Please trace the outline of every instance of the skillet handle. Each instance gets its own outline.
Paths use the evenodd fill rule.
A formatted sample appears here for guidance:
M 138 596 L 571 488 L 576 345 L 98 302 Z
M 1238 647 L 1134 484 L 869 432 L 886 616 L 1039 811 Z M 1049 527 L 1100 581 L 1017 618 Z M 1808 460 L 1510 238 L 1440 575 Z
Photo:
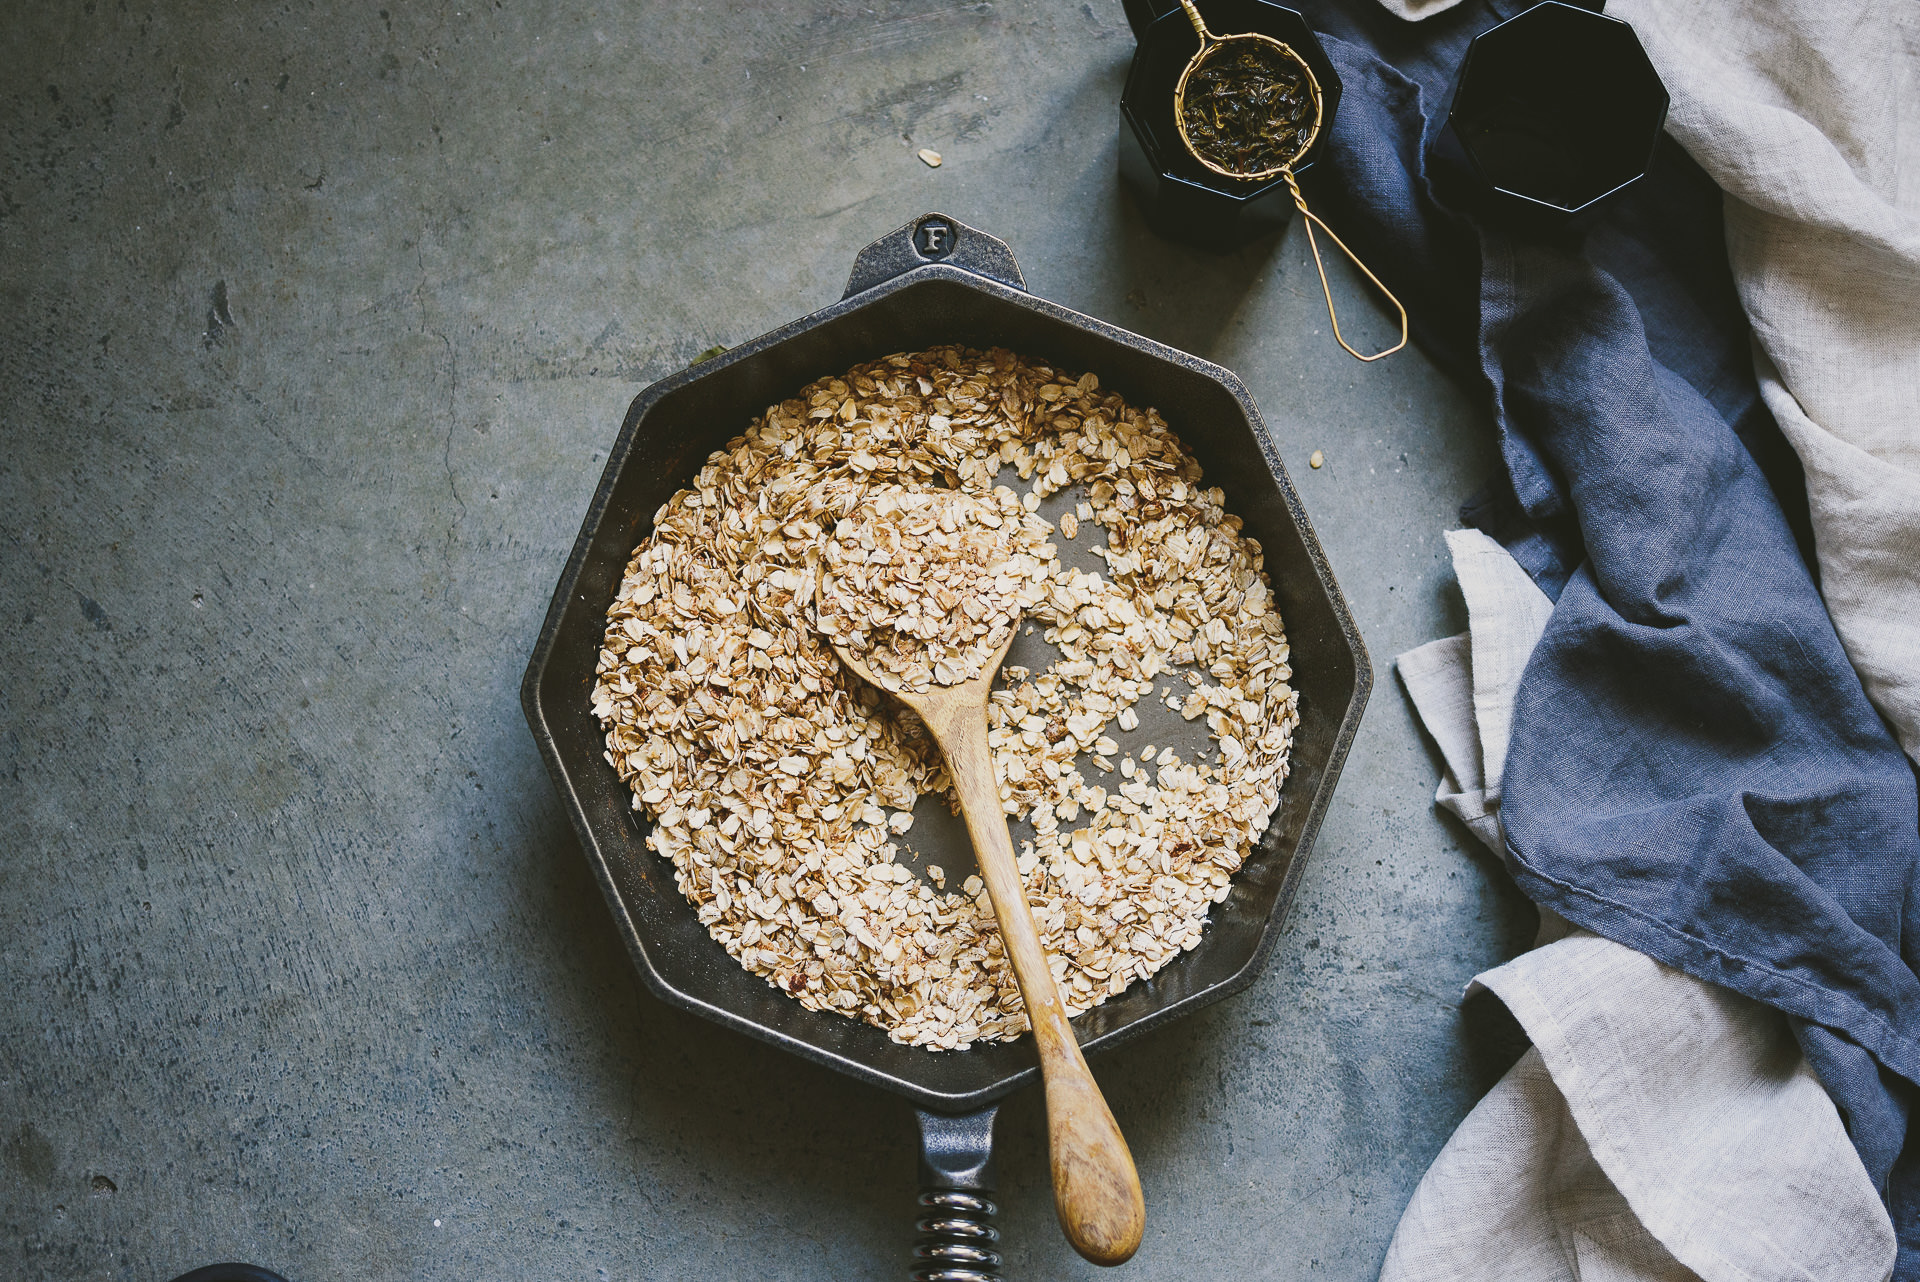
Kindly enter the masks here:
M 998 1103 L 971 1114 L 957 1116 L 917 1111 L 921 1143 L 918 1235 L 913 1255 L 912 1282 L 999 1282 L 1001 1258 L 995 1248 L 1000 1236 L 992 1221 L 997 1209 L 991 1198 L 995 1177 L 991 1146 Z
M 869 244 L 857 255 L 843 299 L 874 287 L 908 271 L 933 263 L 943 263 L 1024 291 L 1024 277 L 1009 247 L 1001 240 L 937 212 L 927 214 Z

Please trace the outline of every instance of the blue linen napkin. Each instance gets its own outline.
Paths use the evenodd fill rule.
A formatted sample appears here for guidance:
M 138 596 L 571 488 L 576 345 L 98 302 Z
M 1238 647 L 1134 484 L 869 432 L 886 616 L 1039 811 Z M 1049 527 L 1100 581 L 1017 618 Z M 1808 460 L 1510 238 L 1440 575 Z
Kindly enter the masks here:
M 1785 1011 L 1892 1213 L 1902 1250 L 1895 1276 L 1920 1278 L 1920 1151 L 1905 1155 L 1910 1106 L 1920 1077 L 1920 945 L 1906 942 L 1920 859 L 1920 804 L 1911 767 L 1867 699 L 1836 637 L 1811 574 L 1804 489 L 1796 460 L 1758 396 L 1747 328 L 1726 264 L 1718 189 L 1666 138 L 1651 172 L 1587 227 L 1567 232 L 1512 234 L 1479 214 L 1470 179 L 1439 129 L 1450 76 L 1470 36 L 1518 8 L 1472 2 L 1413 27 L 1369 6 L 1302 0 L 1346 85 L 1325 158 L 1307 174 L 1310 200 L 1406 302 L 1425 350 L 1491 403 L 1507 472 L 1465 515 L 1504 543 L 1558 604 L 1519 690 L 1502 804 L 1511 867 L 1529 895 L 1579 925 Z

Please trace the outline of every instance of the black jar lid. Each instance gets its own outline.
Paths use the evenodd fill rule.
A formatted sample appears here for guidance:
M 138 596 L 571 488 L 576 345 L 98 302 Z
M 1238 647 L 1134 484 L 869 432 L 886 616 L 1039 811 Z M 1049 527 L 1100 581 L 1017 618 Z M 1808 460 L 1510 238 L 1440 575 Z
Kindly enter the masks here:
M 1664 123 L 1670 97 L 1630 24 L 1587 7 L 1547 0 L 1474 37 L 1457 73 L 1447 124 L 1483 184 L 1509 209 L 1539 217 L 1564 218 L 1589 209 L 1640 178 L 1648 169 Z

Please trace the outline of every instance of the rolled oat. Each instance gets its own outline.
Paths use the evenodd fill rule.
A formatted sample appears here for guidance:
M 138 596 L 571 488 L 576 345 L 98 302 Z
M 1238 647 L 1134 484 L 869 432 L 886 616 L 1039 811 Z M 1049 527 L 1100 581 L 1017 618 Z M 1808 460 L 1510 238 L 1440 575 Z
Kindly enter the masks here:
M 1044 671 L 1007 668 L 989 703 L 990 736 L 1006 812 L 1033 825 L 1017 861 L 1069 1012 L 1084 1011 L 1192 947 L 1276 806 L 1297 713 L 1285 639 L 1258 549 L 1160 417 L 1101 390 L 1093 374 L 1073 376 L 1011 354 L 950 347 L 884 358 L 812 384 L 768 410 L 659 510 L 612 603 L 591 706 L 607 730 L 608 760 L 654 822 L 647 844 L 674 864 L 677 883 L 713 936 L 743 965 L 810 1007 L 868 1020 L 902 1042 L 948 1050 L 1025 1031 L 1026 1018 L 979 878 L 936 890 L 899 862 L 918 796 L 951 791 L 937 752 L 918 721 L 843 671 L 812 626 L 820 562 L 844 522 L 878 519 L 877 496 L 917 492 L 916 508 L 968 502 L 1018 520 L 1022 539 L 1039 536 L 1038 500 L 1072 485 L 1085 488 L 1074 523 L 1104 538 L 1105 575 L 1064 569 L 1043 539 L 1026 551 L 1045 569 L 1025 613 L 1060 653 Z M 1217 760 L 1186 760 L 1171 749 L 1124 759 L 1130 772 L 1114 778 L 1110 735 L 1161 677 L 1180 682 L 1162 697 L 1190 721 L 1205 718 Z M 1028 492 L 997 491 L 1009 470 Z

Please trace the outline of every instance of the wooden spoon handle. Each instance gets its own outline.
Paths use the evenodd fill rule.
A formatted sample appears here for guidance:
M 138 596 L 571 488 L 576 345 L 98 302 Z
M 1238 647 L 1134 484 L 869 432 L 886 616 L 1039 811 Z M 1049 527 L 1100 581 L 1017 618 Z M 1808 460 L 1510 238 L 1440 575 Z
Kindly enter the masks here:
M 1034 1033 L 1041 1063 L 1048 1116 L 1052 1173 L 1058 1218 L 1069 1241 L 1082 1256 L 1099 1265 L 1122 1264 L 1137 1251 L 1144 1229 L 1144 1198 L 1130 1151 L 1077 1044 L 1026 897 L 1014 853 L 988 746 L 985 710 L 977 706 L 928 723 L 942 749 Z

